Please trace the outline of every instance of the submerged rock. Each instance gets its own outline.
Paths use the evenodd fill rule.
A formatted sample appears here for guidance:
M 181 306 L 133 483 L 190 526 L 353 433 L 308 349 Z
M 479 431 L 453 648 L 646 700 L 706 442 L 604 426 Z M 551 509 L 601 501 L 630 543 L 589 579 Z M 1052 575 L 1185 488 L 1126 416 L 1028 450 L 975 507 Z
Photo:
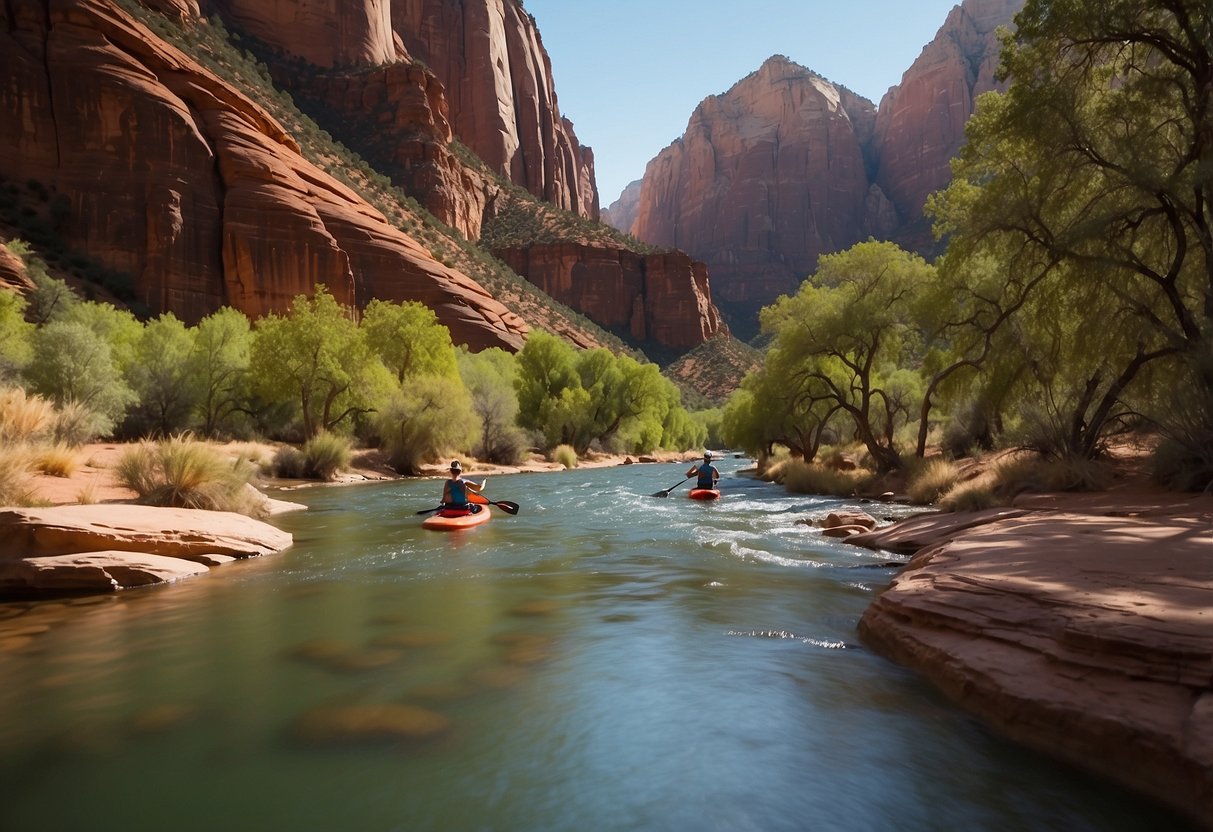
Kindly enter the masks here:
M 303 713 L 296 721 L 293 733 L 299 739 L 309 743 L 324 744 L 395 743 L 433 738 L 448 731 L 451 724 L 449 718 L 432 710 L 405 704 L 358 704 L 354 705 L 320 706 Z

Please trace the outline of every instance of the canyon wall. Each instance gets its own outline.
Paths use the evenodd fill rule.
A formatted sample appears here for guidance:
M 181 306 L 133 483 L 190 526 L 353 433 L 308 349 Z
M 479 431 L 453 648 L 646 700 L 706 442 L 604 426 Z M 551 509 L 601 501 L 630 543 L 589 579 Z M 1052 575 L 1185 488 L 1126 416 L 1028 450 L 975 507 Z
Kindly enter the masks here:
M 710 267 L 717 302 L 740 338 L 756 333 L 757 310 L 796 288 L 816 267 L 817 256 L 844 249 L 868 237 L 891 240 L 928 254 L 935 244 L 922 211 L 927 195 L 950 182 L 949 161 L 964 143 L 963 129 L 979 95 L 994 88 L 999 46 L 996 29 L 1010 24 L 1024 0 L 968 0 L 954 8 L 932 42 L 876 108 L 871 102 L 778 55 L 724 94 L 707 98 L 692 114 L 685 134 L 649 162 L 636 199 L 626 192 L 607 214 L 614 225 L 647 243 L 681 248 Z
M 428 251 L 349 189 L 303 158 L 293 138 L 262 108 L 107 0 L 8 0 L 0 14 L 0 175 L 18 181 L 38 180 L 67 203 L 64 231 L 68 244 L 135 278 L 136 300 L 153 312 L 170 311 L 190 323 L 226 304 L 254 316 L 286 309 L 296 294 L 310 294 L 316 284 L 324 285 L 343 303 L 361 305 L 373 298 L 420 300 L 433 308 L 456 340 L 477 348 L 493 345 L 516 349 L 523 341 L 528 326 L 469 277 L 436 261 Z

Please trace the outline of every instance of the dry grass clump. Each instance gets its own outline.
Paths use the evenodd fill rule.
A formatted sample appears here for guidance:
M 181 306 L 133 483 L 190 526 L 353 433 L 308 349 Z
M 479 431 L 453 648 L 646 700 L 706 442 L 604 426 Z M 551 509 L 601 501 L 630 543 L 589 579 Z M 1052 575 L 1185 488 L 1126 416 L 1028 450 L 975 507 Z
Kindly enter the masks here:
M 961 478 L 958 466 L 950 460 L 938 456 L 914 467 L 910 474 L 905 491 L 913 502 L 921 504 L 931 504 L 956 487 Z
M 308 477 L 327 481 L 335 479 L 337 475 L 350 467 L 352 456 L 352 447 L 349 438 L 326 432 L 320 432 L 304 444 L 301 450 L 305 459 L 305 472 Z
M 1019 453 L 1005 455 L 975 477 L 957 484 L 938 499 L 938 506 L 945 511 L 971 511 L 994 507 L 1011 505 L 1017 496 L 1024 493 L 1085 492 L 1106 490 L 1112 479 L 1112 471 L 1106 463 L 1096 460 L 1076 459 L 1046 460 L 1032 454 Z
M 256 470 L 244 459 L 231 460 L 210 446 L 186 437 L 174 437 L 155 443 L 144 443 L 126 452 L 117 465 L 115 473 L 120 482 L 137 493 L 142 504 L 235 512 L 252 516 L 264 516 L 264 498 L 248 485 Z
M 11 445 L 0 447 L 0 506 L 28 506 L 33 504 L 34 498 L 33 469 L 28 451 L 24 448 Z
M 61 442 L 51 445 L 38 446 L 32 450 L 32 460 L 35 468 L 45 474 L 65 478 L 71 477 L 79 467 L 79 453 L 65 443 Z
M 777 469 L 773 471 L 777 481 L 781 481 L 787 491 L 795 493 L 848 497 L 866 489 L 873 480 L 873 473 L 863 469 L 847 471 L 839 470 L 816 464 L 806 463 L 798 458 L 778 463 Z M 768 473 L 772 473 L 772 469 L 768 468 Z
M 39 396 L 29 395 L 21 388 L 0 388 L 0 442 L 9 443 L 21 443 L 34 441 L 49 432 L 55 417 L 55 407 L 51 402 Z
M 565 469 L 569 469 L 576 468 L 578 464 L 578 458 L 575 450 L 571 445 L 563 444 L 555 447 L 549 454 L 549 460 L 563 465 Z

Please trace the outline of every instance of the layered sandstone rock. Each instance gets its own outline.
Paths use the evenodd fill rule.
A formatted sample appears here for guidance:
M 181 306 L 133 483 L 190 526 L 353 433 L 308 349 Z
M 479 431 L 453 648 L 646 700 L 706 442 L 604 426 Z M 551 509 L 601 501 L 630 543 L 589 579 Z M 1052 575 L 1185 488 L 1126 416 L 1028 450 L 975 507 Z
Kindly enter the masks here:
M 706 267 L 679 251 L 644 255 L 625 250 L 566 243 L 562 244 L 538 244 L 527 247 L 497 250 L 495 254 L 547 294 L 610 329 L 625 331 L 637 341 L 650 341 L 672 349 L 687 350 L 720 333 L 723 324 L 712 302 Z
M 226 512 L 130 505 L 96 504 L 0 510 L 0 562 L 27 558 L 66 555 L 112 550 L 143 553 L 193 560 L 200 554 L 219 554 L 240 558 L 264 555 L 283 550 L 294 542 L 291 535 L 268 524 L 242 515 Z
M 859 629 L 867 644 L 924 674 L 947 694 L 1012 739 L 1146 793 L 1213 827 L 1213 562 L 1208 516 L 1095 517 L 1087 514 L 1012 510 L 973 515 L 934 515 L 884 530 L 849 538 L 853 542 L 900 541 L 900 547 L 927 544 L 864 614 Z
M 171 582 L 210 572 L 208 565 L 160 555 L 113 550 L 65 555 L 39 557 L 0 562 L 0 594 L 17 594 L 63 592 L 107 592 Z
M 206 0 L 207 5 L 220 11 L 232 25 L 268 44 L 283 46 L 289 43 L 289 53 L 317 66 L 326 68 L 387 64 L 399 58 L 391 24 L 391 0 L 342 0 L 338 2 L 302 2 L 298 0 Z
M 70 242 L 113 269 L 134 275 L 138 299 L 153 311 L 171 311 L 190 323 L 226 304 L 253 315 L 286 310 L 293 298 L 323 284 L 343 303 L 364 304 L 372 298 L 419 300 L 433 307 L 456 341 L 478 348 L 493 345 L 517 349 L 528 327 L 469 277 L 443 265 L 349 189 L 302 158 L 293 139 L 260 106 L 160 39 L 108 0 L 17 0 L 0 7 L 0 146 L 0 175 L 41 181 L 71 202 Z
M 639 209 L 641 189 L 644 180 L 635 180 L 627 185 L 616 201 L 601 211 L 601 221 L 626 233 L 630 233 Z
M 964 143 L 964 127 L 974 109 L 977 96 L 996 88 L 995 75 L 999 58 L 998 27 L 1011 25 L 1024 0 L 967 0 L 952 10 L 942 27 L 903 76 L 900 84 L 890 89 L 880 103 L 876 126 L 875 155 L 879 162 L 876 181 L 906 223 L 920 219 L 927 195 L 947 185 L 951 177 L 949 162 Z
M 863 148 L 875 124 L 874 105 L 778 55 L 724 94 L 706 99 L 693 114 L 684 135 L 649 163 L 642 185 L 639 208 L 630 232 L 645 242 L 684 250 L 710 267 L 717 303 L 752 312 L 783 294 L 790 293 L 814 268 L 819 254 L 846 248 L 863 237 L 870 187 Z

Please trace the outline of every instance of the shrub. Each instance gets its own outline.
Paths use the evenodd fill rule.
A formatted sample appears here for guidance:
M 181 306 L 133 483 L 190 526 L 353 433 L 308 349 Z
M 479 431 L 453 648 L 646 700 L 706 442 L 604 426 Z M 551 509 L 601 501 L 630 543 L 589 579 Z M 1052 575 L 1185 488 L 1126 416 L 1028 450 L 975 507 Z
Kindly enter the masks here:
M 909 497 L 916 503 L 925 504 L 935 503 L 942 495 L 950 491 L 960 479 L 956 464 L 951 461 L 940 457 L 927 461 L 912 472 L 906 488 Z
M 34 493 L 32 478 L 32 472 L 28 452 L 23 448 L 11 445 L 0 446 L 0 505 L 9 506 L 26 506 L 32 504 Z
M 33 463 L 36 469 L 47 475 L 68 478 L 79 468 L 79 461 L 77 452 L 63 442 L 41 447 L 34 452 Z
M 351 460 L 351 444 L 348 438 L 322 431 L 304 444 L 301 450 L 304 460 L 304 475 L 309 478 L 325 480 L 332 480 L 341 472 L 349 467 Z
M 278 477 L 288 479 L 301 479 L 306 478 L 306 458 L 300 449 L 288 445 L 283 445 L 276 451 L 272 465 L 274 473 Z
M 246 461 L 238 459 L 233 462 L 211 447 L 181 435 L 155 443 L 144 443 L 130 450 L 120 459 L 116 472 L 119 481 L 136 492 L 143 504 L 236 512 L 253 516 L 264 514 L 263 501 L 255 490 L 248 487 L 255 470 Z
M 781 466 L 780 476 L 787 491 L 794 493 L 826 495 L 848 497 L 863 489 L 872 480 L 872 473 L 864 470 L 848 471 L 840 471 L 814 464 L 808 464 L 799 459 L 788 461 Z
M 53 403 L 37 395 L 28 395 L 22 388 L 2 388 L 0 392 L 0 442 L 10 443 L 29 442 L 45 434 L 51 426 L 55 413 Z
M 67 401 L 60 405 L 55 412 L 50 432 L 51 438 L 54 442 L 74 447 L 78 447 L 96 439 L 108 429 L 105 418 L 79 402 Z
M 1213 482 L 1213 440 L 1197 443 L 1168 438 L 1160 442 L 1154 453 L 1151 472 L 1153 480 L 1164 487 L 1180 491 L 1206 491 Z
M 550 461 L 556 462 L 564 466 L 565 469 L 577 468 L 578 460 L 576 452 L 572 446 L 565 444 L 561 444 L 552 449 L 549 455 Z

